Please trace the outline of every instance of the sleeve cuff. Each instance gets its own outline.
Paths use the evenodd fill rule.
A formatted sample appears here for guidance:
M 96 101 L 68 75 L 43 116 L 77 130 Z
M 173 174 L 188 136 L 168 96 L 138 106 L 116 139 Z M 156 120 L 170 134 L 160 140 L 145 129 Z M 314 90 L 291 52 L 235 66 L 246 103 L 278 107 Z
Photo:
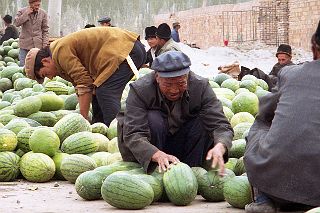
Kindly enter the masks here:
M 78 85 L 77 87 L 76 85 L 77 95 L 82 95 L 88 93 L 93 93 L 94 89 L 93 87 L 89 87 L 84 85 Z

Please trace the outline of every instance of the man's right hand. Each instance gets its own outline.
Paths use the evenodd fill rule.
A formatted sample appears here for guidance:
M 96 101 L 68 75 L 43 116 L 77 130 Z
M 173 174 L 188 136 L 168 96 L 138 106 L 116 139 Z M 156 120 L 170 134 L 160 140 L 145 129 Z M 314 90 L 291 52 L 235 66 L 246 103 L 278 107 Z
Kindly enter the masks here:
M 28 7 L 27 12 L 29 15 L 33 13 L 33 9 L 30 7 Z
M 170 169 L 170 162 L 174 164 L 178 164 L 176 163 L 180 162 L 179 159 L 172 155 L 169 155 L 159 150 L 153 155 L 151 159 L 153 162 L 157 162 L 159 166 L 159 170 L 160 174 L 163 170 L 164 173 L 167 169 Z

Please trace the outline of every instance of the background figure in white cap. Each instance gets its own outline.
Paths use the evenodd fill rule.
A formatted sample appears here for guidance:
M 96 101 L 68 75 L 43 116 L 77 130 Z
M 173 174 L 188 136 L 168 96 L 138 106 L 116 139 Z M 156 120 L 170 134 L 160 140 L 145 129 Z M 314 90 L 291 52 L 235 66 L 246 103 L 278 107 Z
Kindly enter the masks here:
M 49 30 L 47 13 L 42 9 L 40 8 L 41 4 L 41 0 L 29 0 L 29 6 L 19 10 L 15 18 L 14 24 L 18 27 L 22 26 L 21 27 L 21 31 L 19 39 L 19 44 L 20 50 L 19 54 L 20 66 L 24 66 L 26 56 L 28 52 L 31 48 L 43 48 L 49 45 Z
M 118 121 L 118 134 L 119 148 L 124 161 L 136 161 L 142 165 L 144 170 L 150 172 L 158 165 L 160 170 L 164 171 L 168 169 L 170 163 L 176 163 L 181 161 L 191 166 L 201 166 L 205 160 L 213 159 L 212 166 L 219 166 L 221 176 L 224 171 L 224 163 L 227 158 L 227 150 L 231 147 L 231 143 L 233 136 L 233 131 L 227 119 L 224 114 L 221 102 L 217 98 L 209 84 L 207 79 L 201 77 L 190 71 L 191 60 L 183 53 L 179 51 L 169 51 L 155 58 L 151 68 L 156 71 L 145 76 L 130 84 L 130 89 L 124 114 L 119 113 L 117 117 Z
M 176 42 L 180 42 L 179 30 L 181 27 L 179 22 L 175 22 L 172 24 L 173 30 L 172 28 L 171 35 L 172 39 Z
M 49 47 L 40 50 L 35 48 L 30 50 L 27 56 L 25 69 L 27 76 L 41 83 L 45 77 L 52 78 L 58 75 L 70 82 L 75 86 L 77 91 L 81 116 L 88 118 L 89 107 L 92 99 L 93 116 L 92 123 L 99 122 L 105 123 L 108 127 L 120 109 L 120 102 L 122 93 L 126 85 L 134 75 L 126 60 L 127 55 L 131 57 L 136 67 L 139 68 L 143 65 L 146 59 L 146 53 L 143 44 L 138 40 L 139 35 L 135 33 L 118 28 L 104 27 L 93 27 L 70 34 L 51 43 Z
M 101 25 L 99 26 L 110 27 L 112 26 L 111 23 L 111 18 L 107 16 L 101 18 L 99 18 L 98 21 L 98 23 Z

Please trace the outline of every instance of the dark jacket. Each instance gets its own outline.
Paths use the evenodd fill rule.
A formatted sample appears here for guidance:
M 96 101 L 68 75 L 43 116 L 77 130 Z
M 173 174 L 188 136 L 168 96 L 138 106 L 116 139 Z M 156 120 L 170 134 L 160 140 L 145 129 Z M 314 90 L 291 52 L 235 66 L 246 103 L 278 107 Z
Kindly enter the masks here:
M 1 37 L 0 41 L 0 45 L 5 41 L 11 38 L 15 39 L 19 37 L 19 35 L 18 31 L 16 27 L 12 25 L 10 25 L 6 27 L 4 35 Z
M 290 61 L 290 63 L 283 65 L 282 65 L 278 63 L 275 64 L 272 69 L 270 73 L 269 74 L 269 75 L 273 75 L 277 77 L 279 72 L 283 67 L 287 66 L 294 65 L 294 63 Z
M 147 58 L 145 64 L 149 64 L 149 67 L 151 67 L 153 60 L 153 58 L 151 52 L 152 49 L 150 48 L 147 52 Z
M 246 67 L 241 66 L 241 71 L 239 75 L 238 76 L 238 80 L 240 80 L 246 75 L 252 75 L 259 79 L 261 79 L 265 81 L 268 85 L 269 89 L 269 91 L 273 90 L 271 89 L 276 86 L 276 81 L 273 76 L 270 76 L 266 74 L 261 70 L 257 68 L 251 69 L 250 69 Z
M 158 149 L 150 143 L 150 132 L 147 115 L 149 110 L 160 110 L 168 116 L 168 120 L 172 117 L 169 108 L 159 90 L 158 85 L 155 79 L 155 73 L 153 72 L 130 84 L 129 94 L 126 103 L 126 109 L 123 115 L 119 114 L 117 118 L 119 122 L 119 126 L 123 126 L 123 130 L 119 132 L 118 142 L 120 151 L 125 161 L 138 161 L 144 168 L 146 172 L 148 170 L 151 158 Z M 188 88 L 181 100 L 181 120 L 188 120 L 197 117 L 201 118 L 204 127 L 208 132 L 214 143 L 222 142 L 228 149 L 232 146 L 233 131 L 223 112 L 222 105 L 209 85 L 208 80 L 190 72 L 188 83 Z
M 284 199 L 293 202 L 314 206 L 320 206 L 320 191 L 317 186 L 320 184 L 320 177 L 319 173 L 320 165 L 320 142 L 319 138 L 320 128 L 320 115 L 318 112 L 320 108 L 319 81 L 320 83 L 320 60 L 311 62 L 307 62 L 301 65 L 295 65 L 284 67 L 279 74 L 278 83 L 278 89 L 260 99 L 259 112 L 247 138 L 247 145 L 244 160 L 247 173 L 250 183 L 261 191 L 276 197 Z

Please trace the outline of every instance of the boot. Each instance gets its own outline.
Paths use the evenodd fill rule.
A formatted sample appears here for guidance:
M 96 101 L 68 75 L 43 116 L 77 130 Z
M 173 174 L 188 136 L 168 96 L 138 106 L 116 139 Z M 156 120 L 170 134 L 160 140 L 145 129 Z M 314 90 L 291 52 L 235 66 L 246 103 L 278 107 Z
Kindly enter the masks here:
M 245 212 L 248 213 L 277 213 L 276 208 L 274 204 L 268 197 L 263 194 L 259 194 L 254 202 L 251 203 L 245 206 Z

